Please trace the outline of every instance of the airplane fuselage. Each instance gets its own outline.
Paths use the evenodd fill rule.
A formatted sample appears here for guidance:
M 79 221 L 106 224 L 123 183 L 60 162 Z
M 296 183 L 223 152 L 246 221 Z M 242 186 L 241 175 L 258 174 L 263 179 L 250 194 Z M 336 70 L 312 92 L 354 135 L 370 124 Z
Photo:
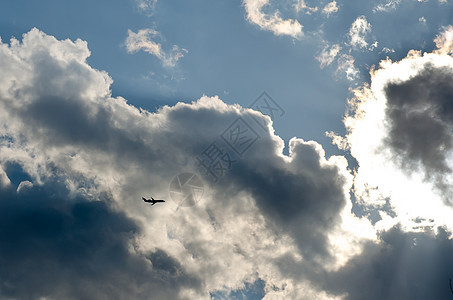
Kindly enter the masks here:
M 152 205 L 157 204 L 155 203 L 160 203 L 165 202 L 165 200 L 159 199 L 154 199 L 152 196 L 151 199 L 147 199 L 143 197 L 142 196 L 143 201 L 148 203 L 152 203 Z

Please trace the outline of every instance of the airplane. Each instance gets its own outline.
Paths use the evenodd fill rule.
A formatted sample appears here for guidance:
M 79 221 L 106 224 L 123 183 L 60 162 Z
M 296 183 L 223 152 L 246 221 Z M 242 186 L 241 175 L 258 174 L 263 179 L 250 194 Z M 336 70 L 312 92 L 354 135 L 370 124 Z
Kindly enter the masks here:
M 153 203 L 150 205 L 153 205 L 157 203 L 164 202 L 166 201 L 164 200 L 155 200 L 152 196 L 151 199 L 147 199 L 143 197 L 142 196 L 143 201 L 149 203 Z

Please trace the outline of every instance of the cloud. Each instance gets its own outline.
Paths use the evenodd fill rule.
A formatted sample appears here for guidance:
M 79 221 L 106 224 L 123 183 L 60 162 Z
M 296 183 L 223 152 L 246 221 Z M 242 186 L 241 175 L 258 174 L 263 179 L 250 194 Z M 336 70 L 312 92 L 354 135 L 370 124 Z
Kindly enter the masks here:
M 380 209 L 389 201 L 395 216 L 387 218 L 381 211 L 382 221 L 376 224 L 388 229 L 395 222 L 400 223 L 405 230 L 420 230 L 425 226 L 433 228 L 444 226 L 450 231 L 453 227 L 451 220 L 452 206 L 452 166 L 453 144 L 450 102 L 452 91 L 453 59 L 449 54 L 449 28 L 435 39 L 440 49 L 427 53 L 411 50 L 405 58 L 395 63 L 388 59 L 381 62 L 378 68 L 371 73 L 371 84 L 355 90 L 353 98 L 350 102 L 351 113 L 344 119 L 348 132 L 347 139 L 353 156 L 357 159 L 359 166 L 355 180 L 356 197 L 366 206 Z
M 303 26 L 296 20 L 292 19 L 282 19 L 278 10 L 271 14 L 263 12 L 264 8 L 270 4 L 270 0 L 243 0 L 243 4 L 245 8 L 247 16 L 247 19 L 250 23 L 258 25 L 261 29 L 265 30 L 270 31 L 276 35 L 286 35 L 290 36 L 294 38 L 299 38 L 303 36 L 302 30 Z
M 126 48 L 129 53 L 135 53 L 139 51 L 143 51 L 155 56 L 162 61 L 163 65 L 169 67 L 174 67 L 179 60 L 188 52 L 186 49 L 174 45 L 171 51 L 169 52 L 164 51 L 161 44 L 152 40 L 156 38 L 156 37 L 160 37 L 160 33 L 152 29 L 148 28 L 149 29 L 142 29 L 135 33 L 128 28 L 128 36 L 125 42 Z
M 452 54 L 453 52 L 453 26 L 449 25 L 451 26 L 446 27 L 439 35 L 438 34 L 434 40 L 434 41 L 438 49 L 433 52 L 441 55 L 446 54 Z
M 359 70 L 356 68 L 354 64 L 355 60 L 351 55 L 345 54 L 343 54 L 339 56 L 338 61 L 337 73 L 339 72 L 343 72 L 346 74 L 346 78 L 350 81 L 353 81 L 358 78 L 359 74 Z
M 354 90 L 345 124 L 348 134 L 344 137 L 334 137 L 359 163 L 352 175 L 343 156 L 326 157 L 322 146 L 316 142 L 295 138 L 290 141 L 288 155 L 283 155 L 284 143 L 274 132 L 270 118 L 256 111 L 225 103 L 217 97 L 204 96 L 193 102 L 161 107 L 154 113 L 129 105 L 124 98 L 111 96 L 112 80 L 107 73 L 93 68 L 86 62 L 90 52 L 84 41 L 58 40 L 34 28 L 21 39 L 0 44 L 0 134 L 0 176 L 1 180 L 0 227 L 1 296 L 7 298 L 32 298 L 97 299 L 101 298 L 210 299 L 212 295 L 230 295 L 261 282 L 265 299 L 400 299 L 431 295 L 437 299 L 447 298 L 448 286 L 442 281 L 451 268 L 451 205 L 446 199 L 451 178 L 451 122 L 449 104 L 453 67 L 448 28 L 435 39 L 439 49 L 425 54 L 413 50 L 400 62 L 385 60 L 371 73 L 371 83 Z M 181 172 L 193 172 L 204 180 L 203 198 L 193 207 L 179 207 L 169 194 L 169 181 Z M 224 162 L 229 162 L 217 182 L 198 164 L 214 141 Z M 256 138 L 244 153 L 236 154 L 231 144 L 238 133 L 238 121 Z M 354 76 L 354 59 L 346 54 L 336 54 L 339 69 Z M 139 199 L 150 194 L 168 200 L 164 206 L 147 207 Z M 359 218 L 352 213 L 361 210 L 364 217 Z M 419 288 L 424 281 L 428 287 Z
M 18 193 L 25 190 L 31 189 L 33 187 L 33 183 L 27 180 L 20 182 L 19 187 L 18 185 L 17 191 Z
M 385 3 L 383 3 L 376 5 L 373 9 L 373 11 L 374 13 L 379 12 L 388 12 L 394 10 L 399 6 L 402 1 L 403 0 L 390 0 Z
M 107 206 L 108 199 L 98 199 L 104 201 L 88 201 L 79 197 L 69 200 L 55 194 L 56 189 L 63 193 L 65 187 L 56 182 L 48 182 L 53 186 L 30 187 L 27 193 L 18 193 L 12 188 L 1 190 L 2 198 L 0 202 L 0 251 L 1 275 L 0 291 L 2 298 L 21 299 L 38 299 L 42 298 L 63 299 L 124 299 L 133 295 L 137 299 L 159 299 L 180 298 L 179 292 L 184 288 L 200 288 L 200 282 L 198 278 L 186 273 L 176 260 L 161 250 L 145 253 L 139 253 L 130 246 L 134 244 L 134 238 L 140 231 L 136 223 L 122 213 L 114 211 Z
M 337 2 L 336 1 L 332 1 L 325 5 L 325 6 L 322 11 L 328 18 L 331 14 L 338 12 Z
M 423 17 L 421 17 L 418 19 L 419 21 L 422 25 L 426 25 L 427 23 L 427 22 L 426 18 L 422 16 Z
M 357 18 L 352 24 L 348 33 L 348 35 L 350 39 L 350 45 L 354 48 L 358 48 L 360 49 L 368 47 L 368 43 L 366 40 L 367 36 L 371 33 L 371 24 L 367 21 L 365 16 L 362 15 Z
M 294 7 L 297 13 L 298 12 L 305 11 L 306 14 L 310 14 L 318 11 L 318 7 L 311 7 L 306 4 L 304 0 L 297 0 L 295 4 L 294 3 Z
M 341 49 L 340 45 L 339 44 L 335 44 L 333 45 L 327 46 L 314 58 L 320 62 L 320 67 L 323 68 L 332 64 L 339 53 Z
M 407 233 L 397 226 L 382 234 L 379 243 L 369 243 L 361 254 L 354 258 L 343 268 L 337 272 L 328 274 L 326 289 L 338 295 L 346 295 L 343 300 L 376 299 L 450 299 L 449 279 L 453 268 L 453 259 L 451 255 L 453 244 L 448 232 L 440 228 L 438 231 L 422 233 Z
M 155 8 L 157 1 L 158 0 L 136 0 L 138 9 L 142 12 L 150 16 L 154 14 Z
M 0 188 L 4 187 L 8 187 L 11 183 L 11 182 L 6 173 L 1 165 L 0 166 Z
M 363 242 L 375 238 L 369 221 L 352 216 L 349 192 L 353 176 L 348 172 L 346 158 L 339 156 L 326 157 L 320 144 L 293 138 L 289 144 L 289 156 L 283 155 L 284 142 L 273 132 L 270 118 L 250 109 L 226 104 L 217 97 L 204 96 L 192 103 L 179 103 L 171 107 L 165 106 L 153 113 L 131 106 L 123 97 L 112 97 L 110 88 L 112 80 L 107 73 L 92 68 L 86 61 L 91 53 L 84 41 L 58 40 L 34 28 L 19 41 L 13 38 L 10 45 L 0 44 L 0 116 L 0 162 L 4 182 L 10 182 L 10 196 L 1 199 L 2 213 L 12 217 L 3 219 L 1 245 L 12 245 L 4 256 L 9 260 L 8 271 L 30 256 L 30 276 L 36 274 L 41 253 L 50 270 L 48 277 L 17 281 L 22 277 L 13 272 L 5 293 L 18 298 L 39 296 L 65 298 L 123 298 L 124 293 L 133 298 L 180 299 L 209 299 L 209 294 L 221 290 L 239 290 L 248 282 L 264 281 L 266 294 L 280 298 L 311 293 L 313 299 L 327 298 L 327 294 L 306 280 L 287 277 L 282 265 L 295 261 L 306 267 L 329 270 L 339 269 L 352 256 L 360 252 Z M 193 172 L 204 178 L 205 187 L 203 200 L 188 208 L 179 208 L 169 195 L 168 186 L 173 177 L 181 172 Z M 198 160 L 213 142 L 217 142 L 222 153 L 231 155 L 231 167 L 215 185 L 200 167 Z M 224 140 L 234 141 L 235 131 L 228 126 L 241 119 L 249 133 L 255 132 L 255 143 L 242 155 L 236 154 Z M 34 185 L 17 193 L 11 164 L 17 165 L 24 172 L 20 179 Z M 165 205 L 148 207 L 139 199 L 151 192 L 156 197 L 168 199 Z M 22 211 L 36 211 L 30 225 L 11 230 L 30 214 Z M 33 246 L 21 254 L 14 254 L 29 238 Z M 34 200 L 19 202 L 6 200 L 15 197 Z M 105 282 L 112 286 L 110 290 L 101 289 Z M 62 270 L 68 270 L 59 278 L 55 278 Z M 79 288 L 84 283 L 89 289 Z M 36 224 L 36 231 L 29 231 Z
M 394 53 L 395 51 L 396 50 L 387 47 L 383 47 L 381 51 L 379 52 L 382 53 Z

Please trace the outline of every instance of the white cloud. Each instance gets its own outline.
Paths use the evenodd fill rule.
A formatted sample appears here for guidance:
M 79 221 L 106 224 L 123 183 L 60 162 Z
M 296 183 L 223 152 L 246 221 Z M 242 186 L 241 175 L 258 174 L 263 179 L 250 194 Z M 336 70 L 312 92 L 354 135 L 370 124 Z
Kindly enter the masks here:
M 446 27 L 439 35 L 438 34 L 434 40 L 434 41 L 438 49 L 434 51 L 434 53 L 441 54 L 452 54 L 453 52 L 453 26 L 449 25 L 451 26 Z
M 355 97 L 350 103 L 354 115 L 347 116 L 345 124 L 349 132 L 347 138 L 352 154 L 358 161 L 359 167 L 355 181 L 356 197 L 371 207 L 381 207 L 388 200 L 396 215 L 376 224 L 388 228 L 383 222 L 391 225 L 399 221 L 406 230 L 418 230 L 425 222 L 429 227 L 446 226 L 449 230 L 453 229 L 452 217 L 453 207 L 451 203 L 451 190 L 453 159 L 450 113 L 449 105 L 451 97 L 451 83 L 453 76 L 453 58 L 448 55 L 451 51 L 451 30 L 450 26 L 434 40 L 440 49 L 422 55 L 421 52 L 411 50 L 403 60 L 394 63 L 388 59 L 381 62 L 379 68 L 372 72 L 371 85 L 355 90 Z
M 372 30 L 371 24 L 367 21 L 365 16 L 362 15 L 357 18 L 352 24 L 350 29 L 348 33 L 348 35 L 350 39 L 350 45 L 355 48 L 360 48 L 360 49 L 368 47 L 369 44 L 366 40 L 367 36 L 371 33 L 371 28 Z
M 292 19 L 284 19 L 280 16 L 280 12 L 276 11 L 271 14 L 264 13 L 263 10 L 265 7 L 269 5 L 270 0 L 243 0 L 243 4 L 245 8 L 247 16 L 247 19 L 250 23 L 258 25 L 261 29 L 265 30 L 270 31 L 276 35 L 286 35 L 290 36 L 294 38 L 299 38 L 303 36 L 302 30 L 303 26 L 296 20 Z
M 33 183 L 27 180 L 25 181 L 20 182 L 19 186 L 17 187 L 17 191 L 18 193 L 24 190 L 31 189 L 33 187 Z
M 179 103 L 172 107 L 165 106 L 153 113 L 130 106 L 124 98 L 112 97 L 110 88 L 112 81 L 108 74 L 90 67 L 86 61 L 90 53 L 84 41 L 60 41 L 35 29 L 23 36 L 22 42 L 13 39 L 11 45 L 0 43 L 0 136 L 8 138 L 0 140 L 0 166 L 15 162 L 28 174 L 36 187 L 57 181 L 63 183 L 70 192 L 69 198 L 80 196 L 94 200 L 109 198 L 106 203 L 137 223 L 140 229 L 129 250 L 142 258 L 151 252 L 162 258 L 152 269 L 155 275 L 172 276 L 172 285 L 160 287 L 156 299 L 209 299 L 209 293 L 218 290 L 240 288 L 245 281 L 252 282 L 258 277 L 265 280 L 267 294 L 298 295 L 310 291 L 313 299 L 327 298 L 328 294 L 306 280 L 289 276 L 281 268 L 281 264 L 288 262 L 289 266 L 333 270 L 345 264 L 350 256 L 360 252 L 362 243 L 375 237 L 369 221 L 351 215 L 352 204 L 348 195 L 353 182 L 344 156 L 326 157 L 320 144 L 293 138 L 289 144 L 289 156 L 283 155 L 284 142 L 273 132 L 271 120 L 258 112 L 235 105 L 227 105 L 217 97 L 203 97 L 191 104 Z M 250 124 L 255 124 L 253 117 L 267 124 L 267 129 L 255 128 L 260 137 L 241 160 L 240 156 L 224 179 L 215 184 L 205 183 L 205 196 L 196 206 L 177 210 L 177 205 L 168 198 L 168 186 L 171 179 L 180 172 L 199 172 L 196 158 L 214 141 L 221 141 L 220 135 L 238 116 Z M 130 293 L 140 295 L 153 288 L 154 281 L 137 284 L 142 274 L 122 279 L 131 287 Z M 150 194 L 168 199 L 164 206 L 148 207 L 139 199 Z M 48 296 L 61 295 L 71 299 L 70 294 L 48 288 Z M 158 45 L 146 44 L 150 51 L 160 51 Z M 162 269 L 168 262 L 170 270 Z
M 421 16 L 418 20 L 421 24 L 426 25 L 427 23 L 427 22 L 426 18 L 422 16 L 422 18 Z
M 304 11 L 307 14 L 312 14 L 310 13 L 316 12 L 318 11 L 318 7 L 312 7 L 308 6 L 305 2 L 305 0 L 297 0 L 295 4 L 294 3 L 294 7 L 297 13 L 298 12 Z
M 188 51 L 175 45 L 173 46 L 171 51 L 169 52 L 164 51 L 161 44 L 153 40 L 160 37 L 160 33 L 155 30 L 147 28 L 149 29 L 142 29 L 135 33 L 128 29 L 128 36 L 125 42 L 126 48 L 129 53 L 134 53 L 140 51 L 144 51 L 150 54 L 156 56 L 160 60 L 161 60 L 164 66 L 173 67 L 175 66 L 179 59 L 181 59 Z
M 138 9 L 142 12 L 150 16 L 153 15 L 157 1 L 158 0 L 136 0 Z
M 403 0 L 390 0 L 385 3 L 376 5 L 373 9 L 373 11 L 374 13 L 379 12 L 388 12 L 396 9 L 402 1 Z
M 320 67 L 323 68 L 329 65 L 334 61 L 341 49 L 340 45 L 339 44 L 335 44 L 330 46 L 328 45 L 314 58 L 320 62 Z
M 373 7 L 373 13 L 386 12 L 395 11 L 403 2 L 403 0 L 387 0 L 386 2 L 382 3 L 379 4 Z M 429 1 L 427 0 L 409 0 L 411 1 L 416 1 L 419 3 L 425 3 Z M 439 0 L 439 3 L 446 3 L 446 0 Z
M 334 13 L 338 12 L 337 2 L 336 1 L 332 1 L 325 5 L 325 6 L 322 11 L 325 15 L 329 16 Z
M 382 53 L 394 53 L 395 51 L 396 50 L 387 47 L 383 47 L 381 51 L 379 52 Z
M 358 78 L 359 74 L 359 70 L 355 67 L 355 62 L 354 58 L 350 55 L 346 54 L 342 54 L 338 59 L 338 63 L 337 72 L 343 72 L 346 74 L 346 78 L 351 81 L 353 81 Z
M 0 188 L 4 188 L 10 186 L 11 182 L 6 173 L 1 165 L 0 166 Z

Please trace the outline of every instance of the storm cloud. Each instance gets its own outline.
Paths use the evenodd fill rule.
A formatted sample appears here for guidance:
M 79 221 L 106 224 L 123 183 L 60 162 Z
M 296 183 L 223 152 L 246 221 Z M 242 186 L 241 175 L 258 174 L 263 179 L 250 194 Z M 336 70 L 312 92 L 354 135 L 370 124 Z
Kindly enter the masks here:
M 453 126 L 452 118 L 453 114 L 453 87 L 452 83 L 453 71 L 452 67 L 435 67 L 427 62 L 419 73 L 406 81 L 388 84 L 385 89 L 387 100 L 387 113 L 389 120 L 389 143 L 395 152 L 404 169 L 424 169 L 428 178 L 433 178 L 439 187 L 445 192 L 449 192 L 448 184 L 442 180 L 445 174 L 451 173 L 451 169 L 447 160 L 453 146 L 453 137 L 451 133 Z
M 449 237 L 449 233 L 440 227 L 436 232 L 431 231 L 423 232 L 406 232 L 397 226 L 382 234 L 379 243 L 370 243 L 364 247 L 362 254 L 351 259 L 348 264 L 337 272 L 329 274 L 324 288 L 339 295 L 346 295 L 343 299 L 347 300 L 370 299 L 451 299 L 452 295 L 449 286 L 449 280 L 453 273 L 453 258 L 451 254 L 453 250 L 453 242 Z M 324 282 L 320 280 L 316 282 Z
M 41 213 L 55 213 L 56 224 L 51 240 L 62 240 L 63 246 L 48 245 L 39 238 L 37 248 L 43 243 L 58 257 L 70 243 L 58 235 L 73 230 L 93 231 L 94 240 L 99 229 L 107 226 L 89 218 L 92 208 L 106 215 L 104 222 L 118 224 L 108 232 L 124 237 L 123 231 L 134 231 L 125 239 L 112 239 L 119 270 L 137 279 L 131 283 L 139 287 L 123 291 L 139 298 L 154 287 L 154 283 L 145 284 L 140 274 L 156 282 L 164 281 L 159 298 L 206 298 L 217 290 L 238 290 L 245 284 L 264 281 L 266 291 L 282 298 L 297 292 L 299 283 L 293 282 L 290 289 L 288 280 L 276 262 L 288 258 L 327 268 L 359 251 L 362 237 L 373 238 L 372 232 L 357 233 L 351 224 L 360 224 L 369 229 L 367 221 L 356 218 L 350 213 L 349 190 L 353 182 L 345 158 L 338 156 L 326 157 L 320 144 L 295 138 L 289 143 L 289 156 L 283 154 L 284 142 L 274 134 L 270 118 L 256 111 L 225 103 L 217 97 L 203 97 L 192 103 L 179 103 L 172 107 L 165 106 L 152 113 L 129 105 L 125 99 L 111 96 L 111 78 L 104 72 L 92 68 L 85 62 L 90 53 L 84 41 L 60 41 L 34 28 L 21 40 L 1 45 L 2 80 L 0 85 L 1 129 L 0 163 L 4 172 L 3 188 L 26 192 L 30 189 L 52 190 L 50 183 L 59 181 L 65 192 Z M 205 196 L 197 205 L 187 209 L 181 208 L 168 196 L 168 186 L 173 177 L 182 172 L 198 173 L 205 181 Z M 213 182 L 200 166 L 199 160 L 214 141 L 231 155 L 231 164 L 218 182 Z M 226 143 L 235 133 L 227 131 L 238 121 L 254 136 L 253 143 L 241 154 Z M 139 199 L 151 192 L 156 197 L 168 199 L 164 206 L 146 207 Z M 27 183 L 18 188 L 9 164 L 15 164 L 22 168 Z M 84 265 L 108 264 L 104 259 L 86 254 Z M 87 241 L 84 253 L 110 251 Z M 75 290 L 60 287 L 66 298 L 79 297 Z M 70 201 L 63 213 L 55 207 L 63 197 Z M 340 249 L 336 241 L 347 237 L 352 244 Z M 58 290 L 50 288 L 39 293 L 53 295 Z M 88 224 L 84 225 L 77 219 L 86 215 Z M 19 210 L 15 223 L 25 216 Z M 110 275 L 113 271 L 99 275 L 99 280 Z M 136 275 L 131 268 L 140 264 Z M 74 277 L 83 277 L 76 268 Z M 38 253 L 33 252 L 25 256 L 38 257 Z M 126 298 L 125 294 L 114 293 L 120 298 Z M 319 291 L 311 290 L 314 299 Z M 132 247 L 137 254 L 126 252 Z M 83 199 L 81 205 L 74 199 Z M 6 199 L 3 205 L 10 207 Z M 39 198 L 35 203 L 45 202 Z
M 140 233 L 140 229 L 135 222 L 120 212 L 116 212 L 108 207 L 109 200 L 106 195 L 98 201 L 88 201 L 82 198 L 68 199 L 61 198 L 66 195 L 64 186 L 58 187 L 58 182 L 53 182 L 51 187 L 46 185 L 17 192 L 12 188 L 1 189 L 0 202 L 0 252 L 1 276 L 0 292 L 3 297 L 15 299 L 37 299 L 43 297 L 54 299 L 60 298 L 71 299 L 124 299 L 131 295 L 138 299 L 159 299 L 178 298 L 182 287 L 199 288 L 201 283 L 197 277 L 187 274 L 177 261 L 161 250 L 141 254 L 131 247 L 134 243 L 134 237 Z

